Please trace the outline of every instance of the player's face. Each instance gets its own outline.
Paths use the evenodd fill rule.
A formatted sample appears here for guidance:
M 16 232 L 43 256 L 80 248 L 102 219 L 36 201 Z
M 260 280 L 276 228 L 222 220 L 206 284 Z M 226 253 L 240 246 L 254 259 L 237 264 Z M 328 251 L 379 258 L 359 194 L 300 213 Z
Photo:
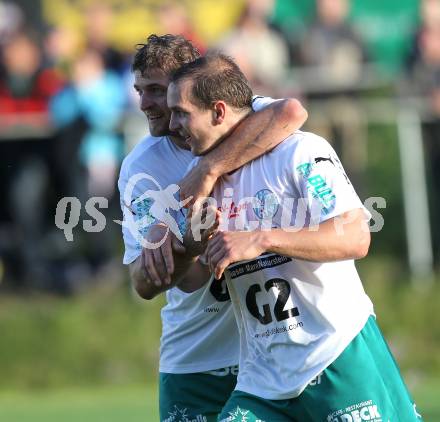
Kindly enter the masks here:
M 191 88 L 192 82 L 188 79 L 169 84 L 167 100 L 171 111 L 170 130 L 179 134 L 191 148 L 191 152 L 195 155 L 202 155 L 209 151 L 215 144 L 217 140 L 215 128 L 213 124 L 213 111 L 210 109 L 207 110 L 199 108 L 190 101 L 191 95 Z
M 169 81 L 167 76 L 158 70 L 149 71 L 148 76 L 143 74 L 137 70 L 134 73 L 135 78 L 134 87 L 139 95 L 139 106 L 141 110 L 147 117 L 151 135 L 158 136 L 172 135 L 169 129 L 169 124 L 171 113 L 167 106 L 167 90 Z

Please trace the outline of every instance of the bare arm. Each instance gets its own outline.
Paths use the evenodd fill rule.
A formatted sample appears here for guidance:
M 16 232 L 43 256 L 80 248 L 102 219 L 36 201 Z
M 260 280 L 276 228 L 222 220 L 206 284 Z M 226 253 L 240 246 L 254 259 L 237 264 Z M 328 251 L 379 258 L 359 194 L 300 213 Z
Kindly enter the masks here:
M 182 291 L 189 292 L 195 291 L 206 283 L 210 276 L 210 274 L 207 267 L 201 264 L 193 258 L 187 259 L 183 257 L 175 259 L 175 272 L 169 284 L 163 283 L 157 285 L 154 281 L 150 279 L 145 269 L 142 254 L 133 263 L 129 264 L 129 271 L 133 286 L 140 297 L 147 300 L 151 300 L 161 293 L 173 287 L 178 286 Z
M 238 125 L 228 138 L 223 141 L 219 146 L 201 158 L 197 165 L 191 170 L 179 184 L 181 199 L 193 196 L 193 200 L 186 205 L 190 207 L 198 198 L 208 196 L 219 176 L 235 170 L 272 149 L 279 144 L 287 137 L 302 126 L 307 118 L 307 112 L 298 100 L 292 99 L 285 99 L 273 103 L 258 112 L 252 113 Z
M 370 234 L 361 209 L 355 209 L 339 216 L 328 220 L 318 226 L 318 230 L 312 231 L 307 228 L 295 232 L 282 229 L 273 229 L 269 231 L 239 232 L 218 232 L 208 243 L 207 255 L 209 264 L 216 277 L 220 278 L 223 272 L 229 264 L 243 260 L 256 258 L 264 252 L 270 252 L 299 259 L 317 262 L 327 262 L 351 259 L 360 259 L 367 255 L 370 242 Z
M 211 217 L 212 226 L 200 228 L 206 221 L 206 211 L 199 211 L 204 215 L 205 220 L 201 220 L 200 214 L 196 213 L 195 219 L 188 218 L 185 247 L 180 242 L 173 233 L 168 230 L 166 225 L 160 223 L 150 227 L 147 234 L 148 239 L 151 244 L 158 244 L 165 238 L 160 247 L 153 249 L 144 248 L 140 257 L 130 265 L 130 275 L 136 291 L 143 299 L 151 299 L 163 292 L 175 286 L 186 292 L 191 292 L 197 290 L 205 284 L 210 276 L 207 266 L 200 263 L 197 258 L 206 248 L 207 240 L 218 227 L 219 221 L 215 219 L 217 212 L 214 208 Z M 193 241 L 193 224 L 197 220 L 198 224 L 197 229 L 201 236 L 200 242 Z

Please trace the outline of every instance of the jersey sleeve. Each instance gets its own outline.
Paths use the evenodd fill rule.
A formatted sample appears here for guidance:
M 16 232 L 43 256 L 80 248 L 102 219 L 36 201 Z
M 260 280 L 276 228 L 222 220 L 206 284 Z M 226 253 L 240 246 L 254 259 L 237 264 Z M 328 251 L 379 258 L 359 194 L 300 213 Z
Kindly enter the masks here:
M 136 175 L 130 175 L 129 168 L 123 164 L 118 181 L 118 187 L 120 195 L 120 204 L 123 218 L 122 225 L 122 231 L 125 249 L 123 259 L 123 263 L 127 265 L 133 262 L 140 256 L 142 249 L 141 241 L 148 229 L 148 227 L 156 221 L 150 213 L 150 208 L 152 204 L 151 198 L 141 199 L 142 192 L 151 187 L 145 184 L 145 180 L 136 180 Z
M 260 111 L 261 110 L 265 108 L 271 104 L 278 101 L 281 101 L 281 99 L 274 99 L 270 97 L 266 97 L 257 95 L 255 95 L 252 100 L 252 108 L 254 112 Z
M 362 209 L 366 220 L 371 219 L 371 214 L 364 206 L 354 189 L 337 155 L 329 143 L 324 139 L 315 135 L 304 133 L 304 136 L 300 139 L 290 162 L 291 167 L 290 171 L 293 177 L 293 183 L 300 197 L 306 205 L 309 218 L 315 225 L 354 209 Z

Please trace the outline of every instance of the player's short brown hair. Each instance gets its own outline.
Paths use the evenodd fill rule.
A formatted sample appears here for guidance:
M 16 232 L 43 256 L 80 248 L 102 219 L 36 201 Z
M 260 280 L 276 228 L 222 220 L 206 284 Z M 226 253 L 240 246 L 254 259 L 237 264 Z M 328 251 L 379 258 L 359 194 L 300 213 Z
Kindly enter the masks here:
M 170 75 L 174 71 L 186 63 L 191 62 L 200 57 L 201 55 L 197 48 L 188 40 L 182 36 L 169 34 L 161 35 L 152 34 L 147 39 L 146 44 L 136 44 L 136 50 L 132 65 L 132 71 L 140 71 L 142 75 L 147 76 L 149 71 L 158 69 L 166 75 Z
M 221 53 L 212 53 L 184 65 L 175 71 L 171 77 L 171 82 L 177 82 L 184 79 L 190 79 L 193 81 L 192 90 L 192 102 L 203 109 L 207 109 L 211 106 L 213 102 L 221 100 L 226 102 L 230 106 L 238 109 L 251 108 L 252 104 L 252 90 L 247 79 L 238 66 L 231 57 Z

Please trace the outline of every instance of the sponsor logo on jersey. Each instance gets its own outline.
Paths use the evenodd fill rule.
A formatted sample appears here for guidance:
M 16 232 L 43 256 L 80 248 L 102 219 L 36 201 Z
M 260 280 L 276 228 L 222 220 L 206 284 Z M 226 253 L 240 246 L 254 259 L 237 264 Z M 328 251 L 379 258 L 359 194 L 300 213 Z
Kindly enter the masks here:
M 299 175 L 306 179 L 308 178 L 313 170 L 315 163 L 309 162 L 301 164 L 295 169 L 298 171 Z
M 275 254 L 273 255 L 265 256 L 261 256 L 254 260 L 240 264 L 234 265 L 233 267 L 229 268 L 229 272 L 231 279 L 234 279 L 241 276 L 265 269 L 275 267 L 292 261 L 292 258 L 291 258 Z
M 328 158 L 324 157 L 316 157 L 315 159 L 315 163 L 317 164 L 321 162 L 326 162 L 326 161 L 330 162 L 333 166 L 335 165 L 331 158 L 330 159 L 330 155 Z
M 256 333 L 254 334 L 254 338 L 267 338 L 274 335 L 279 334 L 286 333 L 303 327 L 304 325 L 302 321 L 298 321 L 300 322 L 290 324 L 285 326 L 276 327 L 271 329 L 267 329 L 266 331 L 260 333 Z M 311 382 L 310 385 L 312 385 Z
M 139 244 L 138 248 L 142 247 L 150 249 L 155 249 L 161 246 L 165 241 L 170 230 L 182 243 L 183 240 L 182 231 L 185 227 L 177 223 L 172 212 L 182 212 L 182 208 L 192 199 L 190 197 L 180 202 L 177 198 L 177 194 L 180 188 L 177 184 L 171 184 L 163 189 L 157 180 L 153 177 L 145 173 L 139 173 L 130 177 L 124 190 L 122 200 L 124 204 L 124 210 L 128 209 L 132 212 L 124 212 L 124 221 L 115 221 L 128 229 Z M 166 233 L 160 241 L 156 243 L 151 243 L 143 236 L 154 221 L 159 221 L 165 224 L 167 228 Z M 137 183 L 146 180 L 155 185 L 157 189 L 148 189 L 139 197 L 132 199 L 134 190 Z
M 140 200 L 136 198 L 132 200 L 130 206 L 124 203 L 125 209 L 133 215 L 132 217 L 137 228 L 136 239 L 136 249 L 141 250 L 142 248 L 141 241 L 147 233 L 149 226 L 155 222 L 155 218 L 151 215 L 150 211 L 153 201 L 149 198 L 144 198 Z M 124 219 L 126 218 L 124 215 Z
M 362 402 L 349 406 L 344 409 L 341 409 L 332 413 L 327 416 L 327 422 L 360 422 L 364 421 L 377 422 L 384 422 L 381 415 L 377 405 L 372 402 L 374 401 L 370 400 L 368 401 Z
M 269 219 L 275 216 L 279 208 L 279 202 L 277 197 L 271 190 L 267 189 L 262 189 L 255 194 L 255 200 L 253 206 L 253 210 L 255 214 L 260 220 L 264 220 Z
M 204 308 L 204 312 L 207 313 L 218 313 L 220 312 L 220 308 L 218 307 L 209 306 L 209 307 Z
M 224 213 L 228 210 L 228 214 L 227 218 L 230 219 L 238 217 L 240 213 L 244 210 L 247 210 L 253 204 L 247 202 L 236 205 L 234 201 L 233 200 L 231 204 L 229 207 L 225 207 L 222 205 L 217 207 L 217 208 L 220 212 Z
M 319 160 L 315 163 L 310 162 L 299 165 L 296 169 L 300 175 L 307 181 L 307 189 L 314 199 L 318 201 L 322 208 L 321 212 L 324 214 L 329 214 L 334 209 L 336 197 L 331 187 L 327 183 L 324 177 L 320 174 L 316 174 L 312 175 L 312 172 L 317 163 L 328 160 L 334 165 L 333 161 L 330 158 L 318 157 L 314 160 Z

